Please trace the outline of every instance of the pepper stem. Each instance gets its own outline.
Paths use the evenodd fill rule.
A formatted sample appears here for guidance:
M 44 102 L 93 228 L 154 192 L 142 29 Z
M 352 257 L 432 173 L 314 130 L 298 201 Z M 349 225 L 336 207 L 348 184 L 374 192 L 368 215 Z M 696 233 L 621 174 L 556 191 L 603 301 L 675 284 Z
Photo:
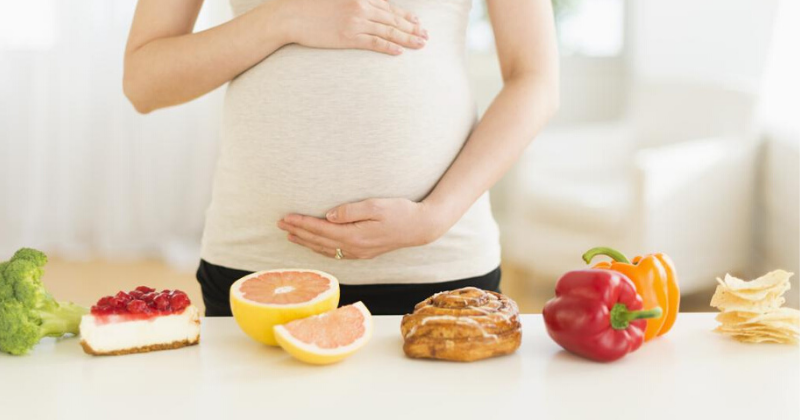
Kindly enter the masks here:
M 620 252 L 612 248 L 608 247 L 596 247 L 589 250 L 583 254 L 582 259 L 587 263 L 585 264 L 590 264 L 591 260 L 598 255 L 604 255 L 609 257 L 618 262 L 630 264 L 630 262 L 626 256 Z
M 659 318 L 662 316 L 662 310 L 660 307 L 656 307 L 649 310 L 630 311 L 624 303 L 616 303 L 610 312 L 610 323 L 613 329 L 620 330 L 628 328 L 631 321 L 640 319 Z

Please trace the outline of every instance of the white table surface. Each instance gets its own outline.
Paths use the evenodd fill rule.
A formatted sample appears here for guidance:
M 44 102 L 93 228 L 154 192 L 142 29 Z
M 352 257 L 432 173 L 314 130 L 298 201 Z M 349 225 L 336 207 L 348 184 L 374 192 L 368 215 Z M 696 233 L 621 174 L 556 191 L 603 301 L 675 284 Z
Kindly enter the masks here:
M 671 334 L 647 343 L 638 351 L 612 364 L 598 364 L 564 352 L 546 335 L 541 315 L 523 315 L 523 346 L 513 355 L 467 364 L 406 359 L 399 331 L 400 317 L 375 317 L 375 332 L 368 346 L 340 364 L 319 367 L 302 364 L 279 349 L 254 343 L 239 330 L 232 319 L 203 319 L 201 345 L 183 349 L 114 357 L 94 357 L 84 354 L 76 338 L 44 340 L 30 356 L 16 357 L 0 354 L 0 419 L 138 419 L 231 418 L 286 419 L 309 418 L 428 419 L 470 418 L 483 419 L 520 418 L 607 419 L 800 419 L 800 351 L 797 346 L 743 344 L 711 332 L 716 323 L 710 314 L 681 314 Z

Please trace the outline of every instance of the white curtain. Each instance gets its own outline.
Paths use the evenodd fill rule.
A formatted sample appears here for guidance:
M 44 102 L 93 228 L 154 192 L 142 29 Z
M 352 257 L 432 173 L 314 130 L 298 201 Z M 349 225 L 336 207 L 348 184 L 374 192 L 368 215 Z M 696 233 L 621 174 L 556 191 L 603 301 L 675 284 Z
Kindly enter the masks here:
M 33 246 L 71 258 L 107 257 L 112 258 L 161 257 L 184 268 L 197 263 L 200 238 L 217 150 L 222 89 L 192 103 L 143 116 L 137 115 L 122 93 L 122 59 L 126 38 L 135 5 L 135 0 L 5 1 L 0 1 L 0 22 L 6 29 L 0 31 L 0 261 L 20 246 Z M 199 27 L 213 25 L 224 19 L 227 5 L 209 0 L 200 18 Z

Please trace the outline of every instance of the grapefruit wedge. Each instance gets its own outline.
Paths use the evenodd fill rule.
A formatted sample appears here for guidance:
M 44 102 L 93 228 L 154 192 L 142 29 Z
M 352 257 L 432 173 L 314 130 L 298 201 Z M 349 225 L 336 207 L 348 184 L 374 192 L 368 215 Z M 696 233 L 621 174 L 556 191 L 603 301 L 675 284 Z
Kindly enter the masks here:
M 246 334 L 258 342 L 274 346 L 278 345 L 274 335 L 274 326 L 326 312 L 336 308 L 339 300 L 339 284 L 335 277 L 322 271 L 298 269 L 277 269 L 257 272 L 239 279 L 231 286 L 230 295 L 231 310 L 237 323 Z
M 286 324 L 274 327 L 276 338 L 281 347 L 294 357 L 302 361 L 313 364 L 328 364 L 340 361 L 356 352 L 368 342 L 372 333 L 372 316 L 362 301 L 318 315 L 293 321 Z

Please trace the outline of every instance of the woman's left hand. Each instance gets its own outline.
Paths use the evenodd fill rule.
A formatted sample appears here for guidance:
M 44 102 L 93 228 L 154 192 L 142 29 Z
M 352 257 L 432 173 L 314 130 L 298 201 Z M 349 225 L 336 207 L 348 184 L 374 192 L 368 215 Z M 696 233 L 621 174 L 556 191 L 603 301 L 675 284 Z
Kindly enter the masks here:
M 416 202 L 401 198 L 377 198 L 342 205 L 330 210 L 325 219 L 297 214 L 289 214 L 277 223 L 278 227 L 288 232 L 288 240 L 329 257 L 335 257 L 337 247 L 341 250 L 344 258 L 353 259 L 369 259 L 400 248 L 423 245 L 431 242 L 440 237 L 449 228 L 437 211 L 425 202 Z

